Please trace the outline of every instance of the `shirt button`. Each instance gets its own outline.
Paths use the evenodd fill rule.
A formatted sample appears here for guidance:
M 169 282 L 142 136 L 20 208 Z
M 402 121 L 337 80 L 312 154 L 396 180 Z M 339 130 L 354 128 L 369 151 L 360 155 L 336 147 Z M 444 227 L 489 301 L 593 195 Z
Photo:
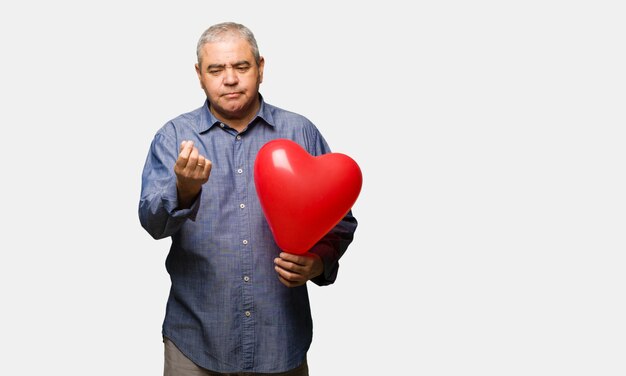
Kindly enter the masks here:
M 244 276 L 243 279 L 245 282 L 249 282 L 250 281 L 250 277 L 248 276 Z
M 237 135 L 236 138 L 237 140 L 241 140 L 242 137 L 239 135 Z
M 240 204 L 240 208 L 242 209 L 245 208 L 245 204 L 241 203 L 243 204 Z
M 243 171 L 243 169 L 239 168 L 237 171 L 237 173 L 241 174 Z
M 251 312 L 250 311 L 246 311 L 245 314 L 246 317 L 250 317 L 251 316 Z
M 249 244 L 248 243 L 248 240 L 244 240 L 241 242 L 245 245 Z
M 220 127 L 223 128 L 225 127 L 224 123 L 220 123 Z

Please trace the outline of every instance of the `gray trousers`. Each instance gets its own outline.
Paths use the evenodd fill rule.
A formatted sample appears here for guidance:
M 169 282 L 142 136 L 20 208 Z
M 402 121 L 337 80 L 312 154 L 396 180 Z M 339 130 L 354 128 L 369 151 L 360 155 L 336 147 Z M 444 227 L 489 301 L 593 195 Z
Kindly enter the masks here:
M 252 376 L 256 375 L 261 376 L 265 375 L 280 376 L 309 376 L 307 363 L 306 359 L 301 365 L 294 369 L 283 373 L 251 373 L 247 372 L 235 373 L 220 373 L 207 370 L 198 366 L 190 360 L 177 348 L 173 342 L 165 337 L 164 342 L 165 349 L 164 352 L 164 376 Z

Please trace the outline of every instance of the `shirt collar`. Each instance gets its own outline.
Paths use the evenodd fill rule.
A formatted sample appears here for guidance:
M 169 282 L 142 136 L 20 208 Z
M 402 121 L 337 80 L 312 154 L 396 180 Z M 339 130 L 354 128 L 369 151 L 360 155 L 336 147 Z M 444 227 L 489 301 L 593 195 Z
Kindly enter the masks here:
M 200 121 L 197 126 L 198 133 L 202 133 L 210 129 L 214 126 L 218 126 L 221 122 L 213 115 L 209 109 L 209 105 L 208 99 L 206 99 L 201 111 Z M 251 124 L 255 123 L 259 119 L 268 125 L 274 127 L 275 125 L 273 117 L 270 109 L 270 105 L 266 104 L 261 94 L 259 92 L 260 106 L 257 116 L 252 120 Z

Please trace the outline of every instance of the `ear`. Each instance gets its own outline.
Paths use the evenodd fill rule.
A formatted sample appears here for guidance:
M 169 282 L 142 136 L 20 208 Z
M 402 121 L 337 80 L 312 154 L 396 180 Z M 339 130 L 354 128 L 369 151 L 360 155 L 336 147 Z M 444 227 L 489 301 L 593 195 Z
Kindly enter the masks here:
M 195 70 L 197 75 L 200 82 L 200 86 L 203 88 L 202 82 L 201 79 L 201 71 L 200 67 L 198 63 L 196 63 L 195 66 Z
M 261 55 L 259 62 L 259 83 L 262 83 L 263 79 L 264 61 L 264 59 Z

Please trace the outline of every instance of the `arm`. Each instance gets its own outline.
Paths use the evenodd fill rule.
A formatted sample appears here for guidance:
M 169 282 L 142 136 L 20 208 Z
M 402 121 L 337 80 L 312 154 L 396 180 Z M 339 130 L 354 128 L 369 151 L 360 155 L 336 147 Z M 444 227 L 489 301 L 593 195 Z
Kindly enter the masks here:
M 335 282 L 337 276 L 339 265 L 339 260 L 343 255 L 352 241 L 358 224 L 357 220 L 350 211 L 339 224 L 315 245 L 310 252 L 319 256 L 322 261 L 324 266 L 323 273 L 311 280 L 319 286 L 329 285 Z
M 333 284 L 336 279 L 339 266 L 339 260 L 345 252 L 352 241 L 358 223 L 350 210 L 341 221 L 306 253 L 301 255 L 295 255 L 283 252 L 275 260 L 275 269 L 281 282 L 288 287 L 296 287 L 304 284 L 309 280 L 320 286 Z M 313 156 L 317 156 L 332 152 L 327 143 L 314 125 L 310 122 L 305 143 L 307 151 Z
M 339 266 L 339 260 L 353 240 L 353 236 L 357 226 L 357 222 L 350 211 L 340 223 L 323 238 L 307 253 L 300 255 L 296 255 L 283 252 L 275 259 L 275 269 L 278 274 L 279 279 L 286 287 L 296 287 L 304 284 L 309 280 L 320 286 L 333 284 L 336 279 Z
M 194 220 L 199 208 L 199 197 L 202 185 L 208 180 L 212 164 L 207 159 L 200 155 L 191 142 L 183 141 L 180 146 L 180 151 L 177 155 L 174 141 L 158 133 L 151 145 L 142 176 L 142 187 L 139 208 L 139 218 L 142 226 L 155 239 L 165 238 L 175 233 L 187 219 Z

